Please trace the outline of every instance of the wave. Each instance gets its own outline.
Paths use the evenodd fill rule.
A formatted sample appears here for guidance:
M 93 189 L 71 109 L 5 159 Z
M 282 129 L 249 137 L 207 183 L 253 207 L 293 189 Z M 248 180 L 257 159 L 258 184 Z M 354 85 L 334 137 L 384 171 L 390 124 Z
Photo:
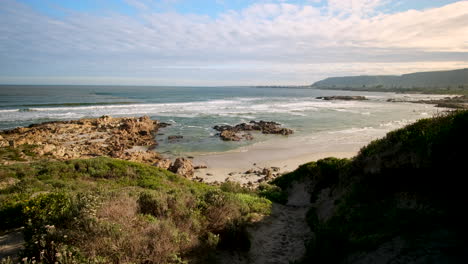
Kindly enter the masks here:
M 18 113 L 19 109 L 11 110 L 0 110 L 0 121 L 20 121 L 49 118 L 54 118 L 62 120 L 68 118 L 93 117 L 98 117 L 104 115 L 117 116 L 135 116 L 148 115 L 156 118 L 161 117 L 200 118 L 198 117 L 226 117 L 252 119 L 257 117 L 268 116 L 277 114 L 304 117 L 309 115 L 313 112 L 322 111 L 333 111 L 357 113 L 368 115 L 370 110 L 383 104 L 376 102 L 334 101 L 324 101 L 309 97 L 302 98 L 266 97 L 235 97 L 233 98 L 216 99 L 203 101 L 160 103 L 111 102 L 81 103 L 41 104 L 40 107 L 29 107 Z
M 19 112 L 32 112 L 36 111 L 36 110 L 29 108 L 23 108 L 21 109 L 16 110 Z
M 70 106 L 90 106 L 109 105 L 121 105 L 134 104 L 138 104 L 138 102 L 98 102 L 86 103 L 83 102 L 79 103 L 67 103 L 47 104 L 31 104 L 17 105 L 20 107 L 51 107 Z
M 0 110 L 0 113 L 8 113 L 13 112 L 17 112 L 21 109 L 6 109 L 4 110 Z

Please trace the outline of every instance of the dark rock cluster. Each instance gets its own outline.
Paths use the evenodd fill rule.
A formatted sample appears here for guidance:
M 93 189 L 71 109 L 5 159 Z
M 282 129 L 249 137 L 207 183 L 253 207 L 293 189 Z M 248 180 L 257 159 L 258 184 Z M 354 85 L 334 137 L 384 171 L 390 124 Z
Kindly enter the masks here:
M 255 131 L 260 132 L 264 134 L 273 134 L 288 135 L 293 134 L 293 130 L 286 128 L 284 128 L 278 123 L 270 121 L 251 121 L 248 123 L 244 123 L 238 124 L 234 126 L 226 125 L 219 125 L 212 127 L 219 132 L 218 134 L 222 140 L 229 141 L 239 141 L 243 139 L 252 140 L 253 136 L 249 132 Z

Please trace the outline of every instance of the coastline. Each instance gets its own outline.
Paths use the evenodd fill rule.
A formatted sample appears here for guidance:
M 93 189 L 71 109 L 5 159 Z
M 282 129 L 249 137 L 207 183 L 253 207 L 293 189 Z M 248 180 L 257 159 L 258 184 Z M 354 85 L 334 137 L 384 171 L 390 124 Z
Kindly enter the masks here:
M 227 181 L 233 181 L 252 186 L 256 185 L 263 180 L 265 176 L 252 173 L 252 171 L 260 171 L 267 169 L 275 168 L 279 174 L 292 171 L 301 165 L 309 162 L 328 157 L 345 158 L 351 158 L 355 156 L 359 150 L 373 140 L 383 137 L 389 131 L 395 128 L 391 128 L 374 129 L 364 128 L 360 130 L 351 131 L 347 130 L 316 133 L 312 135 L 301 137 L 274 137 L 267 141 L 257 143 L 234 150 L 225 152 L 201 154 L 192 154 L 194 164 L 208 167 L 196 170 L 194 176 L 206 183 L 221 183 Z

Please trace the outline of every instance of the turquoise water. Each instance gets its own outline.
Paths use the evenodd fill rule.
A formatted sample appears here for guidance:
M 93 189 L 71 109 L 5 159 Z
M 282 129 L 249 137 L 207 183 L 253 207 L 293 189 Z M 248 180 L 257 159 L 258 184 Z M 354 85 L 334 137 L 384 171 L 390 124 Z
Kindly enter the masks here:
M 276 121 L 297 132 L 291 137 L 309 136 L 323 131 L 346 131 L 358 133 L 364 129 L 392 129 L 423 117 L 428 117 L 438 110 L 429 105 L 406 103 L 391 103 L 386 100 L 390 98 L 411 99 L 421 99 L 438 96 L 416 95 L 401 95 L 390 93 L 332 91 L 298 88 L 215 87 L 143 87 L 121 86 L 14 86 L 2 85 L 0 89 L 0 129 L 7 129 L 46 121 L 75 119 L 108 115 L 116 117 L 123 116 L 137 116 L 146 115 L 172 125 L 160 130 L 157 139 L 159 143 L 158 152 L 176 154 L 192 152 L 216 152 L 229 150 L 257 142 L 271 139 L 280 136 L 256 134 L 254 141 L 242 142 L 224 142 L 214 135 L 213 125 L 226 124 L 235 124 L 252 120 Z M 328 95 L 364 95 L 370 100 L 364 101 L 325 101 L 314 98 Z M 184 139 L 175 143 L 169 143 L 166 137 L 170 135 L 182 135 Z

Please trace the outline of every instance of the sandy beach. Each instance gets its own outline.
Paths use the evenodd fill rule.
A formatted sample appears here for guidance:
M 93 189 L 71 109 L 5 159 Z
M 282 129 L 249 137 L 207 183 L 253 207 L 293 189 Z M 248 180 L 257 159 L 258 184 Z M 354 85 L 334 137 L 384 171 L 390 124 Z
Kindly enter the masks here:
M 361 148 L 373 140 L 384 136 L 389 129 L 370 129 L 364 128 L 360 130 L 349 130 L 330 132 L 323 132 L 308 136 L 302 137 L 295 137 L 273 136 L 270 140 L 258 143 L 231 151 L 221 153 L 201 154 L 200 155 L 194 154 L 194 164 L 207 166 L 207 168 L 196 170 L 195 177 L 202 178 L 204 182 L 223 182 L 227 180 L 234 181 L 244 184 L 251 182 L 254 184 L 260 179 L 264 177 L 251 173 L 244 173 L 250 170 L 262 171 L 265 168 L 270 168 L 274 167 L 279 168 L 278 174 L 295 170 L 299 165 L 327 157 L 350 158 L 356 155 Z

